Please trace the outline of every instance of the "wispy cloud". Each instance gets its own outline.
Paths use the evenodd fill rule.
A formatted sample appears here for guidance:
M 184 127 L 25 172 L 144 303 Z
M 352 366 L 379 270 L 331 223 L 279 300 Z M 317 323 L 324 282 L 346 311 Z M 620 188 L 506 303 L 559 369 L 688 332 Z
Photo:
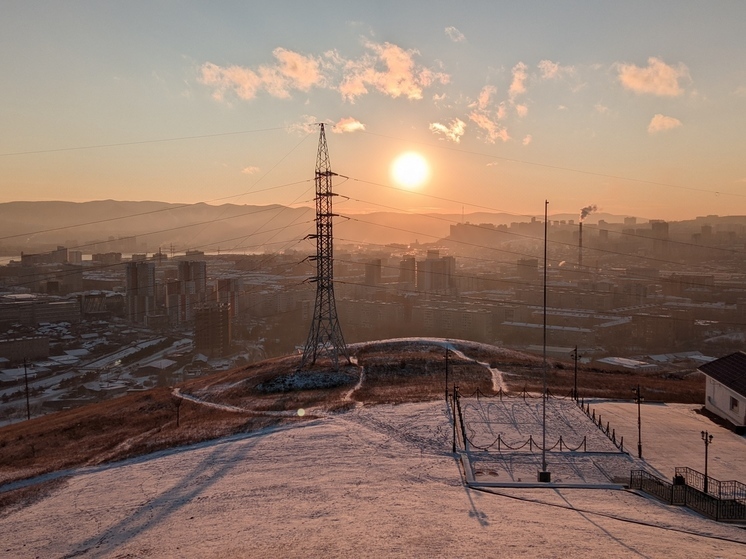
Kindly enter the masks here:
M 557 79 L 569 75 L 573 75 L 576 71 L 573 66 L 561 66 L 560 64 L 547 60 L 541 60 L 538 64 L 542 79 Z
M 528 146 L 532 141 L 532 135 L 528 134 L 523 138 L 522 143 L 524 146 Z
M 512 69 L 512 81 L 509 90 L 509 94 L 511 102 L 514 101 L 515 97 L 526 92 L 526 88 L 525 83 L 528 76 L 527 72 L 528 68 L 526 64 L 522 62 L 518 62 Z
M 256 70 L 236 65 L 224 67 L 208 62 L 201 66 L 198 81 L 213 88 L 213 99 L 223 100 L 227 92 L 231 92 L 241 99 L 248 100 L 255 98 L 259 91 L 263 90 L 277 98 L 289 98 L 292 90 L 308 91 L 312 87 L 324 83 L 318 59 L 282 48 L 276 48 L 273 53 L 277 63 L 270 65 L 261 65 Z
M 495 143 L 495 141 L 499 139 L 506 143 L 510 138 L 510 137 L 506 129 L 492 119 L 485 113 L 477 111 L 474 111 L 469 115 L 469 119 L 475 123 L 478 127 L 484 131 L 486 135 L 485 139 L 490 143 Z
M 335 133 L 343 133 L 361 131 L 365 131 L 365 125 L 356 119 L 352 117 L 341 118 L 336 124 L 333 125 L 332 131 Z
M 255 174 L 259 172 L 260 168 L 256 166 L 248 166 L 244 168 L 243 168 L 241 172 L 248 175 Z
M 637 93 L 645 93 L 660 96 L 679 96 L 684 92 L 679 80 L 689 78 L 689 69 L 682 63 L 672 66 L 655 57 L 649 57 L 647 67 L 639 67 L 633 64 L 618 64 L 618 78 L 623 87 Z
M 518 116 L 522 118 L 526 116 L 528 112 L 528 108 L 526 105 L 522 104 L 516 104 L 515 107 Z
M 416 49 L 407 50 L 388 42 L 380 44 L 368 40 L 365 45 L 368 52 L 358 59 L 346 60 L 336 50 L 327 51 L 321 57 L 308 56 L 280 47 L 272 51 L 276 63 L 250 68 L 237 65 L 221 66 L 207 61 L 200 67 L 198 81 L 213 88 L 213 98 L 222 102 L 229 93 L 243 100 L 253 100 L 262 90 L 275 98 L 290 98 L 293 91 L 308 91 L 313 87 L 323 87 L 338 90 L 344 99 L 351 102 L 372 90 L 377 91 L 394 98 L 403 97 L 414 100 L 423 99 L 423 90 L 436 84 L 447 84 L 451 78 L 448 74 L 415 62 L 419 53 Z M 331 77 L 339 76 L 339 84 Z
M 454 42 L 464 42 L 466 39 L 463 33 L 461 33 L 456 27 L 450 26 L 445 28 L 445 34 Z
M 652 119 L 648 127 L 648 133 L 653 134 L 663 131 L 668 130 L 682 126 L 682 122 L 674 117 L 665 116 L 661 114 L 656 114 Z
M 382 44 L 367 42 L 365 46 L 371 52 L 357 60 L 347 61 L 343 70 L 344 74 L 339 90 L 345 100 L 354 102 L 356 98 L 368 93 L 370 87 L 393 98 L 402 96 L 414 100 L 422 99 L 424 89 L 436 83 L 448 83 L 450 79 L 448 75 L 415 63 L 415 56 L 420 55 L 416 49 L 406 50 L 396 45 L 387 42 Z
M 474 107 L 475 106 L 480 110 L 486 110 L 490 104 L 491 98 L 495 95 L 497 91 L 496 86 L 488 85 L 483 87 L 478 96 L 477 101 L 470 106 Z
M 312 134 L 318 131 L 318 127 L 317 126 L 320 121 L 316 116 L 310 115 L 303 115 L 299 121 L 292 123 L 287 126 L 288 131 L 298 134 Z
M 597 113 L 601 114 L 605 114 L 609 112 L 610 108 L 600 103 L 596 103 L 598 104 L 594 105 L 594 109 Z
M 445 125 L 441 123 L 431 123 L 429 126 L 430 131 L 437 134 L 441 134 L 455 143 L 459 143 L 461 138 L 465 134 L 466 123 L 457 118 L 451 121 L 449 125 Z

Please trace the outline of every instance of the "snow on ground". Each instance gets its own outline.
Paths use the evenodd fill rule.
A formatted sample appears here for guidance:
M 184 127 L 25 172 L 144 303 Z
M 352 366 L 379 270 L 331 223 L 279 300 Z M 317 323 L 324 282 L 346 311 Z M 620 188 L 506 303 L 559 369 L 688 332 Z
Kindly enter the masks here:
M 470 462 L 477 482 L 496 483 L 536 483 L 537 472 L 543 468 L 541 448 L 543 439 L 542 426 L 542 398 L 525 398 L 513 396 L 500 398 L 462 398 L 461 407 L 470 449 Z M 631 469 L 644 469 L 646 464 L 619 450 L 612 442 L 584 413 L 572 400 L 549 398 L 546 409 L 546 455 L 547 469 L 552 475 L 552 482 L 560 484 L 605 485 L 628 483 Z M 560 436 L 563 446 L 560 450 Z
M 583 557 L 742 557 L 746 551 L 746 531 L 709 521 L 684 508 L 670 506 L 629 491 L 574 489 L 470 489 L 464 485 L 460 462 L 450 452 L 452 434 L 444 401 L 392 406 L 363 407 L 283 429 L 276 429 L 169 451 L 71 475 L 47 497 L 0 518 L 0 555 L 7 557 L 218 557 Z M 714 444 L 726 438 L 717 430 Z M 655 438 L 650 432 L 652 457 Z
M 675 467 L 689 467 L 704 473 L 705 448 L 700 431 L 706 431 L 714 437 L 708 451 L 708 475 L 721 481 L 734 480 L 746 483 L 746 436 L 740 436 L 729 430 L 716 424 L 697 412 L 703 406 L 692 404 L 643 403 L 640 410 L 643 458 L 669 480 L 673 477 Z M 589 405 L 602 415 L 604 424 L 607 420 L 625 437 L 625 446 L 632 454 L 637 455 L 637 407 L 636 403 L 604 400 L 590 400 Z

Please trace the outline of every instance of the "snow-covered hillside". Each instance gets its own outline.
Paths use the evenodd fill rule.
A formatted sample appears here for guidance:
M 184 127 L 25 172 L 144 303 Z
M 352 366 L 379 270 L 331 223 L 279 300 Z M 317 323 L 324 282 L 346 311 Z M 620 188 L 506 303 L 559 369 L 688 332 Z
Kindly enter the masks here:
M 467 489 L 459 459 L 450 453 L 451 430 L 445 402 L 363 407 L 293 426 L 197 445 L 68 475 L 45 497 L 0 518 L 0 554 L 5 557 L 418 557 L 742 557 L 746 552 L 746 530 L 709 521 L 684 508 L 673 507 L 629 491 L 577 489 Z M 679 444 L 671 434 L 679 432 L 688 440 L 704 418 L 659 405 L 655 418 L 657 423 L 672 422 L 663 440 L 651 429 L 644 432 L 653 467 L 667 469 L 665 446 L 679 447 L 678 465 L 699 466 L 699 447 Z M 743 469 L 746 441 L 709 423 L 720 461 L 733 460 Z M 615 412 L 621 430 L 630 411 Z M 632 443 L 637 430 L 624 433 Z

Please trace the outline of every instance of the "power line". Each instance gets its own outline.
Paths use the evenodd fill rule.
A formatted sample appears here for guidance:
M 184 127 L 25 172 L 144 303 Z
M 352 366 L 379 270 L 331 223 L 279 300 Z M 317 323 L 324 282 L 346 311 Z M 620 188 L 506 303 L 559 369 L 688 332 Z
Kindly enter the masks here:
M 46 233 L 112 222 L 132 218 L 192 207 L 196 204 L 182 204 L 164 208 L 120 216 L 91 221 L 72 225 L 62 226 L 29 232 L 27 232 L 0 237 L 0 241 L 20 237 L 28 237 Z M 211 202 L 237 197 L 244 196 L 250 193 L 256 193 L 279 189 L 304 183 L 311 182 L 312 179 L 306 179 L 254 191 L 249 191 L 239 194 L 206 201 L 201 203 L 208 204 Z M 209 224 L 219 220 L 220 217 L 208 221 L 197 223 L 191 225 Z M 146 236 L 152 233 L 139 233 L 133 236 Z
M 477 208 L 519 217 L 536 217 L 525 214 L 516 214 L 500 209 L 432 195 L 426 193 L 404 190 L 381 183 L 350 177 L 351 180 L 423 197 Z M 745 251 L 714 246 L 705 246 L 687 242 L 668 239 L 659 239 L 622 231 L 609 231 L 617 235 L 659 241 L 672 244 L 702 249 L 703 248 L 743 255 Z M 400 208 L 396 208 L 365 200 L 349 197 L 350 200 L 395 210 L 404 213 L 413 213 Z M 418 213 L 413 214 L 455 224 L 461 223 L 435 214 Z M 507 230 L 498 230 L 502 233 L 526 238 L 535 239 L 535 237 Z M 612 251 L 589 247 L 587 249 L 616 254 Z M 549 243 L 571 245 L 550 239 Z M 488 229 L 479 225 L 469 224 L 474 227 Z M 601 230 L 597 227 L 588 226 L 592 229 Z
M 449 151 L 484 157 L 491 159 L 549 169 L 575 173 L 598 177 L 653 185 L 686 190 L 690 191 L 707 193 L 716 195 L 725 195 L 737 197 L 746 197 L 746 194 L 717 191 L 649 180 L 597 172 L 574 168 L 529 161 L 515 158 L 510 158 L 487 153 L 464 149 L 442 144 L 436 144 L 415 140 L 407 140 L 398 137 L 371 132 L 363 129 L 361 133 L 372 136 L 409 142 Z
M 274 131 L 287 129 L 283 127 L 268 128 L 218 133 L 216 133 L 166 138 L 102 144 L 95 144 L 83 146 L 77 146 L 13 152 L 0 153 L 0 157 L 18 156 L 62 152 L 97 149 L 161 143 L 198 139 L 231 136 L 260 132 Z

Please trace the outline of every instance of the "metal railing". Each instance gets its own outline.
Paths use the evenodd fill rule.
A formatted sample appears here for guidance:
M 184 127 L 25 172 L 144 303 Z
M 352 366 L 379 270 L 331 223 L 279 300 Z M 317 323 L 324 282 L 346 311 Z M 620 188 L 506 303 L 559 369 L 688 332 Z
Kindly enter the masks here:
M 746 522 L 746 485 L 737 481 L 730 481 L 722 482 L 689 468 L 676 468 L 673 484 L 643 470 L 635 470 L 631 472 L 630 483 L 630 488 L 641 490 L 671 504 L 685 506 L 705 516 L 717 521 Z

